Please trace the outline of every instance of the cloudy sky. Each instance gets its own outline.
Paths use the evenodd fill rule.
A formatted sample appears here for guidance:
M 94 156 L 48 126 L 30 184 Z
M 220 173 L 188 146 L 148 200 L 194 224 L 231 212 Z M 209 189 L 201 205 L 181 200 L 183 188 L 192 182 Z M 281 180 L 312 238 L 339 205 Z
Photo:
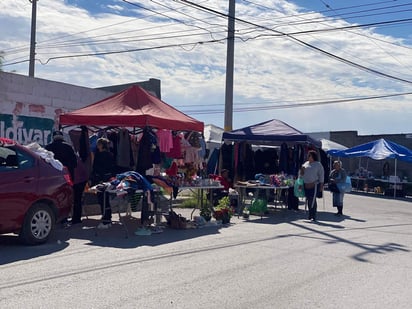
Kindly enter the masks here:
M 355 130 L 362 134 L 412 133 L 412 1 L 359 0 L 355 1 L 320 0 L 302 1 L 256 0 L 236 0 L 233 97 L 233 129 L 239 128 L 271 119 L 279 119 L 304 132 Z M 182 1 L 178 0 L 106 1 L 74 0 L 37 0 L 36 58 L 35 77 L 93 88 L 147 80 L 151 78 L 161 79 L 162 100 L 204 123 L 224 127 L 224 108 L 225 104 L 228 0 L 204 0 Z M 32 4 L 27 0 L 0 0 L 0 50 L 4 53 L 3 70 L 28 75 Z

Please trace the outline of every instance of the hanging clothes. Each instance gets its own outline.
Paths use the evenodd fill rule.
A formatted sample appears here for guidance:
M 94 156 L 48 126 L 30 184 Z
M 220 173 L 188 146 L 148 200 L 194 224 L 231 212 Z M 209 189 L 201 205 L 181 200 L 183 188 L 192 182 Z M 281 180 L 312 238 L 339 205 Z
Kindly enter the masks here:
M 298 176 L 300 169 L 300 168 L 305 161 L 305 155 L 303 146 L 301 144 L 297 144 L 294 148 L 294 155 L 293 153 L 294 159 L 294 163 L 292 173 L 292 175 Z
M 207 174 L 217 174 L 218 168 L 218 164 L 220 151 L 219 148 L 214 148 L 216 149 L 213 149 L 212 153 L 209 158 L 207 164 Z
M 117 166 L 121 167 L 122 168 L 129 168 L 129 169 L 133 166 L 133 162 L 131 162 L 132 157 L 131 152 L 131 142 L 129 132 L 127 129 L 122 129 L 118 132 L 117 143 L 117 149 L 116 162 Z
M 233 145 L 230 144 L 230 145 L 223 143 L 220 149 L 222 159 L 221 162 L 222 162 L 220 167 L 218 168 L 221 169 L 225 169 L 232 170 L 233 168 Z
M 282 143 L 281 145 L 279 163 L 279 171 L 282 172 L 287 173 L 288 169 L 288 156 L 289 152 L 288 147 L 286 143 Z
M 206 158 L 207 152 L 206 150 L 207 146 L 206 148 L 206 143 L 203 137 L 200 138 L 200 143 L 201 147 L 198 151 L 198 154 L 201 160 L 205 160 Z
M 167 154 L 166 152 L 166 156 L 170 158 L 177 159 L 183 158 L 182 157 L 181 138 L 182 137 L 177 134 L 173 136 L 173 146 Z
M 147 128 L 145 128 L 139 144 L 138 154 L 138 158 L 136 166 L 136 171 L 144 176 L 146 174 L 146 170 L 152 168 L 153 164 L 152 155 L 155 150 L 157 146 L 156 136 Z M 160 151 L 159 153 L 159 164 L 160 162 Z
M 160 152 L 167 153 L 173 148 L 173 139 L 172 132 L 171 130 L 161 129 L 159 130 L 157 130 L 156 134 L 157 136 Z

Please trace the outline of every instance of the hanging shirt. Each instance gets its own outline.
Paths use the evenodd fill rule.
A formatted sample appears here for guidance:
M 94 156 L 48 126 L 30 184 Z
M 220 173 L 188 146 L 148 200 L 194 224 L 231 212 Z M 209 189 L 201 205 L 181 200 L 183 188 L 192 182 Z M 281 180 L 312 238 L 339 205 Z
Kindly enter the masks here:
M 182 152 L 181 141 L 181 137 L 178 135 L 177 135 L 173 137 L 173 146 L 170 150 L 166 155 L 170 158 L 174 158 L 179 159 L 177 158 L 182 158 Z
M 168 153 L 173 147 L 173 138 L 171 130 L 161 129 L 162 130 L 158 130 L 156 133 L 158 139 L 158 143 L 160 151 L 161 152 Z

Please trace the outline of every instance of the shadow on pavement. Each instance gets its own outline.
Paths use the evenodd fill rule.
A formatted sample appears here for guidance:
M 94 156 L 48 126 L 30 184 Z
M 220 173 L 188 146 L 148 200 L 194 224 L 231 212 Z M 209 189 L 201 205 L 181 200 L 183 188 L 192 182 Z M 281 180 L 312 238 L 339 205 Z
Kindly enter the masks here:
M 61 241 L 58 244 L 55 239 L 51 238 L 47 243 L 41 245 L 35 246 L 27 246 L 22 244 L 19 240 L 18 235 L 0 235 L 0 265 L 2 265 L 14 262 L 23 260 L 27 260 L 41 256 L 47 256 L 47 255 L 61 251 L 65 249 L 69 246 L 69 243 Z
M 0 265 L 26 260 L 55 253 L 66 249 L 70 244 L 70 240 L 84 240 L 84 244 L 90 246 L 110 247 L 124 249 L 135 248 L 141 246 L 157 246 L 220 233 L 221 229 L 228 228 L 232 225 L 213 225 L 201 228 L 178 230 L 172 229 L 166 226 L 162 233 L 145 236 L 137 236 L 133 233 L 139 228 L 139 218 L 129 216 L 121 217 L 125 225 L 117 223 L 107 230 L 101 230 L 95 229 L 100 222 L 97 217 L 84 219 L 82 224 L 78 224 L 67 228 L 61 225 L 57 226 L 48 243 L 38 246 L 25 246 L 20 244 L 17 236 L 11 235 L 0 235 Z M 341 242 L 358 248 L 362 251 L 352 257 L 357 261 L 368 262 L 367 258 L 368 254 L 380 254 L 397 251 L 410 252 L 401 244 L 396 243 L 374 244 L 366 244 L 346 239 L 343 235 L 335 232 L 352 229 L 341 224 L 345 221 L 366 222 L 365 220 L 355 218 L 345 215 L 338 217 L 333 213 L 320 210 L 318 214 L 318 222 L 312 222 L 307 220 L 308 212 L 302 209 L 297 211 L 284 208 L 273 208 L 261 216 L 252 214 L 248 219 L 236 218 L 233 222 L 271 225 L 278 224 L 289 224 L 302 230 L 302 233 L 298 232 L 270 237 L 267 239 L 272 239 L 289 237 L 315 237 L 329 244 Z M 187 210 L 179 210 L 183 216 L 190 218 L 191 209 Z M 366 227 L 356 227 L 356 229 L 377 229 L 381 226 L 368 226 Z M 226 246 L 235 246 L 243 243 L 234 243 Z M 116 214 L 112 219 L 118 219 Z M 308 232 L 314 235 L 308 236 Z M 263 241 L 260 239 L 255 242 Z
M 126 218 L 123 222 L 127 225 L 128 233 L 127 237 L 123 226 L 115 222 L 110 229 L 104 230 L 99 230 L 95 228 L 99 224 L 100 220 L 90 218 L 83 220 L 82 224 L 74 225 L 68 228 L 61 226 L 57 227 L 52 236 L 47 243 L 36 246 L 25 246 L 20 243 L 17 236 L 11 235 L 4 235 L 0 236 L 0 265 L 26 260 L 55 253 L 66 249 L 70 244 L 69 240 L 73 239 L 86 240 L 85 245 L 126 249 L 135 248 L 141 246 L 155 246 L 182 241 L 207 235 L 218 234 L 220 229 L 230 227 L 230 224 L 226 225 L 216 225 L 199 228 L 182 229 L 180 230 L 164 227 L 163 232 L 146 236 L 136 236 L 134 233 L 138 227 L 137 218 Z

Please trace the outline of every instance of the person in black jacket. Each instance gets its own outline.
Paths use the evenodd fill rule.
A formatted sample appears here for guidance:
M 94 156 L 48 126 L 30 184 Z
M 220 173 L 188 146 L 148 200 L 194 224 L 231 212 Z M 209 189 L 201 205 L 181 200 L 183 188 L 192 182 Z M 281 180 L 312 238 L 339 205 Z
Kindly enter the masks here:
M 45 147 L 45 149 L 54 153 L 54 158 L 60 161 L 68 170 L 70 174 L 72 180 L 74 180 L 74 171 L 77 165 L 77 157 L 72 146 L 68 143 L 64 141 L 63 133 L 60 131 L 54 131 L 53 134 L 53 141 Z
M 115 172 L 115 160 L 114 155 L 110 152 L 109 145 L 110 141 L 105 138 L 98 138 L 96 146 L 98 147 L 94 156 L 92 170 L 92 186 L 100 183 L 107 182 L 114 176 Z M 109 194 L 105 194 L 103 189 L 103 191 L 98 191 L 97 196 L 100 206 L 102 214 L 102 221 L 97 228 L 107 228 L 111 226 L 111 222 L 112 214 L 110 203 Z

